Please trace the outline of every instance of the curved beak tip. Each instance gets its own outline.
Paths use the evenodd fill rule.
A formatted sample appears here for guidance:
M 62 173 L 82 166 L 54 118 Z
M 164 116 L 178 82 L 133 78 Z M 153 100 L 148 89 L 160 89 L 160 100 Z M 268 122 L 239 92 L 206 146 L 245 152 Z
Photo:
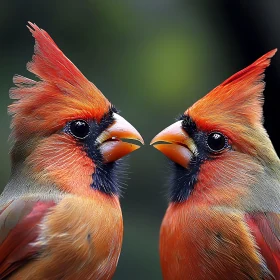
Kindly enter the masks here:
M 186 169 L 193 155 L 189 148 L 188 144 L 190 144 L 191 140 L 187 134 L 182 128 L 181 121 L 177 121 L 159 133 L 154 137 L 150 143 L 155 148 L 165 155 L 171 160 L 177 163 Z
M 112 125 L 105 130 L 104 133 L 99 136 L 99 141 L 101 145 L 101 151 L 104 158 L 104 162 L 108 163 L 109 162 L 115 161 L 119 159 L 140 148 L 142 146 L 127 142 L 121 140 L 124 139 L 128 139 L 139 141 L 144 146 L 144 140 L 140 134 L 131 124 L 118 114 L 114 113 L 113 117 L 115 121 Z
M 119 115 L 115 113 L 114 113 L 113 117 L 115 121 L 112 126 L 107 129 L 107 132 L 108 130 L 109 134 L 114 135 L 119 139 L 123 138 L 124 139 L 130 139 L 139 141 L 140 143 L 144 145 L 144 141 L 142 137 L 139 132 L 135 129 L 136 128 L 129 123 L 129 122 Z
M 180 142 L 184 141 L 184 140 L 186 136 L 184 131 L 182 130 L 181 125 L 182 121 L 177 121 L 163 130 L 154 137 L 150 143 L 150 145 L 152 145 L 157 142 L 168 142 L 166 143 Z
M 144 138 L 143 140 L 142 136 L 138 133 L 139 134 L 138 139 L 135 140 L 137 140 L 143 145 L 145 145 Z
M 157 135 L 151 140 L 150 145 L 153 145 L 156 141 L 157 143 Z M 154 145 L 154 147 L 155 147 L 155 146 Z

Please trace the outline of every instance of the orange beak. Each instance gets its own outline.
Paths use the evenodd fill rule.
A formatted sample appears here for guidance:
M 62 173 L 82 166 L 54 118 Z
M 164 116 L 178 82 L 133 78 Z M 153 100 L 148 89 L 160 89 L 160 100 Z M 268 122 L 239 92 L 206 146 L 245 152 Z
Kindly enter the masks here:
M 131 124 L 118 114 L 114 113 L 113 116 L 114 120 L 115 120 L 113 124 L 104 131 L 97 139 L 100 145 L 100 149 L 102 156 L 103 154 L 104 163 L 107 163 L 115 161 L 140 148 L 140 146 L 130 143 L 121 141 L 124 139 L 131 139 L 136 140 L 144 144 L 144 140 L 139 133 Z
M 198 154 L 197 148 L 193 140 L 189 136 L 186 131 L 182 127 L 182 121 L 178 121 L 171 125 L 162 131 L 154 137 L 150 144 L 152 145 L 170 159 L 176 163 L 186 168 L 187 168 L 193 156 Z M 165 143 L 154 144 L 158 142 L 163 142 Z

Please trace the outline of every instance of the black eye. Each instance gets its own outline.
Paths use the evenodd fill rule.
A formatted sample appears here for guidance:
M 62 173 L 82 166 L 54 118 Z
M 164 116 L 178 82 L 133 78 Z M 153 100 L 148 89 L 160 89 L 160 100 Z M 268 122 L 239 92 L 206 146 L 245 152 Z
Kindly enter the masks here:
M 77 121 L 72 121 L 70 124 L 70 131 L 73 136 L 79 139 L 83 139 L 87 137 L 89 133 L 89 127 L 88 123 L 83 120 L 75 120 Z
M 207 144 L 211 151 L 218 152 L 219 152 L 226 148 L 228 144 L 227 139 L 224 135 L 218 132 L 213 132 L 209 134 L 207 138 Z

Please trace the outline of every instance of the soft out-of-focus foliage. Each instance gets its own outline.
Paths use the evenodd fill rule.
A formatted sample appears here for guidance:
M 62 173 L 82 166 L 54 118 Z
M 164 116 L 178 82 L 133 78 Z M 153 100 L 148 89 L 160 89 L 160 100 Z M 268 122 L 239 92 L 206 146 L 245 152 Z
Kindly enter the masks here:
M 224 1 L 194 1 L 172 0 L 142 0 L 120 1 L 108 0 L 66 1 L 2 0 L 0 11 L 0 125 L 1 129 L 0 144 L 0 190 L 8 180 L 10 164 L 8 154 L 9 117 L 7 116 L 8 92 L 12 84 L 12 77 L 15 73 L 33 77 L 25 69 L 25 63 L 31 59 L 34 41 L 26 27 L 27 20 L 35 23 L 39 26 L 49 32 L 58 45 L 89 79 L 94 82 L 132 124 L 141 132 L 147 144 L 128 159 L 130 165 L 128 186 L 122 201 L 125 229 L 124 244 L 118 268 L 114 279 L 161 279 L 158 254 L 158 234 L 161 221 L 167 204 L 166 197 L 166 182 L 168 170 L 164 157 L 148 145 L 153 136 L 173 121 L 176 116 L 184 111 L 196 100 L 233 73 L 274 47 L 280 47 L 279 34 L 279 4 L 275 1 L 268 6 L 255 3 L 253 5 L 233 3 L 229 8 Z M 268 91 L 268 100 L 273 101 L 273 89 L 280 87 L 276 82 Z M 273 105 L 267 117 L 273 119 Z M 270 133 L 275 133 L 270 125 Z

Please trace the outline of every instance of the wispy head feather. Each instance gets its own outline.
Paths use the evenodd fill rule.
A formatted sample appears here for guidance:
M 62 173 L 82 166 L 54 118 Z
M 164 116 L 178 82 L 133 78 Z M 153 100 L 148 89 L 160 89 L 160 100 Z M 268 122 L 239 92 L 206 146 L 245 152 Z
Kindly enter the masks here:
M 48 34 L 47 32 L 41 29 L 36 25 L 29 22 L 29 29 L 35 39 L 34 55 L 31 62 L 27 64 L 27 70 L 36 75 L 40 80 L 36 81 L 17 75 L 14 77 L 13 81 L 16 86 L 10 90 L 10 98 L 18 100 L 9 106 L 9 111 L 13 116 L 12 122 L 13 136 L 16 141 L 25 140 L 33 136 L 41 136 L 48 135 L 62 128 L 66 122 L 75 119 L 80 118 L 100 120 L 105 113 L 109 110 L 110 103 L 104 96 L 79 70 L 63 53 Z
M 243 122 L 249 122 L 249 124 L 257 124 L 262 123 L 262 117 L 263 113 L 262 109 L 263 101 L 263 92 L 265 84 L 263 81 L 265 69 L 269 66 L 271 57 L 276 53 L 277 49 L 274 49 L 263 56 L 247 67 L 233 75 L 211 91 L 211 92 L 194 104 L 188 111 L 193 119 L 199 119 L 198 125 L 207 125 L 207 123 L 220 123 L 224 121 L 230 121 L 230 123 L 234 123 L 236 121 Z M 204 118 L 206 122 L 202 122 Z

